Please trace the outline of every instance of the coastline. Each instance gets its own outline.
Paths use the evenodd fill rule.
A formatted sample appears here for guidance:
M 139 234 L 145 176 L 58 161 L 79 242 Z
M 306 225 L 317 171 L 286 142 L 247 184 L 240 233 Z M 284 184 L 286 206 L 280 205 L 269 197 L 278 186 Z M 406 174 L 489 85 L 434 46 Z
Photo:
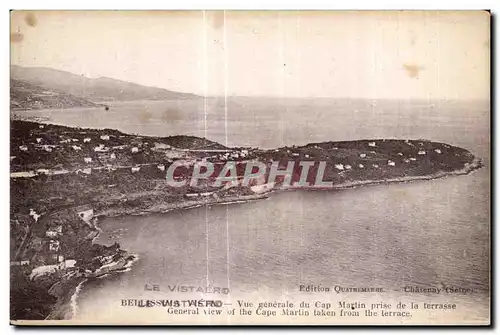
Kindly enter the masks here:
M 145 215 L 159 213 L 166 213 L 176 210 L 185 210 L 198 207 L 251 202 L 267 198 L 274 193 L 289 191 L 336 191 L 364 186 L 397 183 L 408 183 L 423 180 L 430 180 L 459 175 L 465 175 L 484 166 L 481 160 L 475 157 L 471 153 L 464 149 L 452 146 L 450 150 L 459 150 L 453 157 L 451 153 L 447 156 L 443 155 L 441 159 L 452 159 L 446 167 L 456 169 L 447 171 L 439 170 L 423 175 L 402 176 L 382 179 L 361 179 L 364 175 L 358 176 L 359 181 L 353 177 L 328 187 L 303 186 L 299 187 L 287 186 L 278 186 L 261 193 L 248 194 L 247 189 L 237 187 L 232 189 L 237 192 L 222 192 L 213 196 L 199 196 L 195 199 L 186 197 L 177 197 L 170 201 L 163 198 L 165 192 L 158 188 L 145 190 L 134 199 L 132 207 L 129 202 L 108 202 L 108 207 L 104 201 L 102 206 L 97 206 L 94 216 L 97 220 L 104 217 L 117 217 L 127 215 Z M 84 270 L 87 274 L 78 273 L 74 276 L 57 283 L 61 286 L 59 294 L 53 295 L 58 299 L 52 306 L 51 311 L 45 319 L 60 320 L 70 320 L 77 311 L 78 294 L 83 285 L 88 279 L 87 277 L 98 278 L 104 278 L 113 273 L 130 271 L 131 267 L 138 257 L 123 250 L 118 250 L 120 264 L 115 260 L 105 263 L 98 269 L 88 270 L 83 267 L 79 267 L 79 271 Z M 322 152 L 330 152 L 329 160 L 337 157 L 337 147 L 327 147 L 344 143 L 353 143 L 352 148 L 348 145 L 342 149 L 344 153 L 349 153 L 359 159 L 358 153 L 360 149 L 356 145 L 368 145 L 367 139 L 358 141 L 336 142 L 325 142 L 325 148 L 321 148 Z M 136 141 L 141 140 L 141 136 L 123 134 L 119 132 L 114 133 L 108 129 L 105 134 L 110 134 L 121 141 Z M 72 136 L 64 135 L 73 138 L 78 136 L 82 137 L 81 133 L 82 129 L 75 129 L 65 126 L 61 129 L 52 129 L 53 135 L 66 134 L 62 131 L 69 131 Z M 265 151 L 257 151 L 257 158 L 263 158 L 279 150 L 279 154 L 290 154 L 290 149 L 283 148 Z M 93 245 L 99 245 L 94 242 L 99 235 L 101 230 L 95 223 L 87 239 Z M 300 148 L 290 148 L 294 150 L 303 150 L 302 155 L 309 155 L 309 150 L 318 150 L 318 144 L 309 144 Z M 135 162 L 135 166 L 152 165 L 156 171 L 156 161 L 143 163 L 145 162 Z M 45 134 L 40 125 L 30 125 L 32 131 Z M 132 179 L 125 180 L 133 184 L 146 179 L 134 175 Z M 452 157 L 467 158 L 465 165 L 457 166 L 461 161 L 453 161 Z M 80 181 L 78 174 L 68 173 L 59 178 L 70 177 Z M 91 166 L 96 171 L 108 171 L 108 166 Z M 86 201 L 94 207 L 99 202 L 99 198 L 94 198 Z M 93 134 L 96 139 L 104 134 L 97 129 Z M 394 152 L 390 151 L 383 154 L 387 159 L 392 158 Z M 32 137 L 32 133 L 24 132 L 22 136 Z M 88 185 L 83 182 L 78 184 L 86 189 Z M 161 138 L 149 137 L 150 140 L 157 140 L 161 142 Z M 195 150 L 191 158 L 199 158 Z M 90 136 L 87 130 L 83 129 L 85 136 Z M 394 140 L 396 144 L 403 144 L 401 140 Z M 23 144 L 24 138 L 19 138 L 19 144 Z M 191 142 L 186 142 L 183 147 L 191 145 Z M 20 186 L 25 179 L 19 178 Z M 116 187 L 116 182 L 112 185 L 107 187 Z M 71 204 L 66 210 L 74 208 Z M 411 145 L 408 150 L 414 150 Z M 121 199 L 115 196 L 114 200 Z M 431 146 L 435 144 L 426 142 Z M 11 175 L 11 180 L 16 180 Z M 127 171 L 127 176 L 132 174 Z M 51 177 L 49 172 L 46 177 Z M 120 194 L 128 194 L 124 191 Z M 52 160 L 47 163 L 53 164 Z M 393 148 L 389 146 L 386 150 Z M 444 145 L 448 148 L 451 146 Z M 131 167 L 127 165 L 127 169 Z M 52 123 L 45 123 L 51 125 Z
M 336 185 L 329 189 L 324 188 L 320 189 L 314 187 L 304 188 L 285 188 L 268 191 L 264 194 L 240 196 L 235 196 L 219 199 L 210 198 L 210 200 L 202 201 L 191 200 L 180 203 L 162 203 L 156 204 L 145 210 L 136 210 L 130 209 L 122 211 L 115 210 L 107 212 L 103 211 L 95 214 L 98 218 L 109 217 L 118 217 L 128 215 L 136 215 L 163 214 L 178 210 L 186 210 L 200 207 L 204 205 L 213 206 L 218 205 L 244 203 L 265 199 L 268 199 L 271 194 L 276 194 L 286 191 L 313 191 L 341 190 L 352 189 L 362 186 L 372 186 L 384 184 L 406 183 L 425 180 L 431 180 L 445 178 L 450 176 L 467 175 L 479 169 L 483 166 L 481 160 L 476 158 L 473 162 L 463 169 L 449 172 L 441 172 L 426 176 L 411 176 L 381 180 L 368 180 L 352 182 L 348 182 Z M 77 302 L 79 293 L 83 286 L 89 279 L 87 278 L 81 278 L 81 280 L 73 283 L 67 283 L 68 287 L 65 293 L 59 297 L 57 302 L 54 306 L 53 311 L 45 320 L 70 320 L 76 315 L 78 308 Z M 122 268 L 110 271 L 94 278 L 95 279 L 104 279 L 110 274 L 130 271 L 133 265 L 140 257 L 135 254 L 130 254 L 135 258 L 127 262 L 123 269 Z M 102 228 L 96 227 L 100 233 Z M 93 237 L 93 241 L 99 236 Z

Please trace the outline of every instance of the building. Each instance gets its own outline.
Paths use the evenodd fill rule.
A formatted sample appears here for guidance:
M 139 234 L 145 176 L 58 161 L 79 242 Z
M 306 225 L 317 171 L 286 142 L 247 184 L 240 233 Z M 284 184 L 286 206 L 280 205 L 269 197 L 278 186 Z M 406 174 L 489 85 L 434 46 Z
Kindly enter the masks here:
M 102 135 L 99 137 L 103 140 L 109 140 L 110 138 L 110 136 L 108 135 Z
M 46 232 L 46 236 L 49 237 L 57 237 L 62 235 L 62 225 L 57 225 L 59 226 L 50 227 Z
M 58 252 L 60 248 L 60 242 L 57 240 L 50 240 L 49 245 L 49 251 L 56 252 Z

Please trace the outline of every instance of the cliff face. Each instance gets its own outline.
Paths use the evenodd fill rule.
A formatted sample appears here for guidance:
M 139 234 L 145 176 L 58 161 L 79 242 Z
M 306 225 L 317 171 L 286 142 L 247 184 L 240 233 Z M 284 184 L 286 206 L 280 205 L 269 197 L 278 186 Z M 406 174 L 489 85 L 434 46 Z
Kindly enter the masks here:
M 19 80 L 11 79 L 10 98 L 10 105 L 11 109 L 34 109 L 57 108 L 89 107 L 99 107 L 100 105 L 92 102 L 83 98 L 77 97 L 70 94 L 59 92 Z

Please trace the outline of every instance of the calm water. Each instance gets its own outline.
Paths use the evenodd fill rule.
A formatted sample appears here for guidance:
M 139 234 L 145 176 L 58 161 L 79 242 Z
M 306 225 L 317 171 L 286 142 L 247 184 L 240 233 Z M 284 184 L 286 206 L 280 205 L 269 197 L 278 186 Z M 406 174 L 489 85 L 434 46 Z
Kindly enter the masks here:
M 103 233 L 96 242 L 109 243 L 118 237 L 122 247 L 141 256 L 131 271 L 85 284 L 78 301 L 78 318 L 104 321 L 116 317 L 120 299 L 153 297 L 170 299 L 185 298 L 168 292 L 167 285 L 208 285 L 231 288 L 230 297 L 222 296 L 225 300 L 254 296 L 264 299 L 299 299 L 298 284 L 384 287 L 388 292 L 381 297 L 370 295 L 367 299 L 456 302 L 460 308 L 460 321 L 474 322 L 488 318 L 489 290 L 489 111 L 486 103 L 433 103 L 382 102 L 318 100 L 281 100 L 229 99 L 226 122 L 223 101 L 212 99 L 207 102 L 206 115 L 203 102 L 159 102 L 114 104 L 108 113 L 101 110 L 43 111 L 53 122 L 67 125 L 118 128 L 127 132 L 155 135 L 191 134 L 226 143 L 225 128 L 229 145 L 271 147 L 320 141 L 368 138 L 424 138 L 464 147 L 483 158 L 487 167 L 468 175 L 432 181 L 364 187 L 336 192 L 291 192 L 272 195 L 270 199 L 251 203 L 206 207 L 151 216 L 102 219 Z M 405 285 L 438 286 L 444 285 L 475 289 L 472 295 L 405 295 L 396 291 Z M 159 284 L 163 292 L 153 294 L 143 291 L 146 283 Z M 135 309 L 137 319 L 147 317 L 146 312 Z M 433 313 L 436 322 L 450 316 Z M 340 296 L 332 295 L 327 298 L 335 303 Z M 342 298 L 359 299 L 360 295 L 347 295 Z M 32 116 L 41 112 L 27 112 Z

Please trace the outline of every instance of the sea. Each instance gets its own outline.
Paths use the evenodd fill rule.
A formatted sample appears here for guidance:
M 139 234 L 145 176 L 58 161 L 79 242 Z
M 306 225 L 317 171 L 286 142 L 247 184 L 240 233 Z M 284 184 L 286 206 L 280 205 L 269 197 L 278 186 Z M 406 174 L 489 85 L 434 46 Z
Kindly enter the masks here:
M 159 214 L 105 218 L 99 222 L 102 232 L 95 242 L 106 244 L 118 241 L 123 248 L 139 257 L 129 271 L 85 282 L 75 300 L 77 306 L 74 321 L 101 323 L 189 323 L 212 324 L 243 323 L 280 323 L 355 324 L 359 323 L 488 324 L 490 307 L 490 101 L 311 99 L 230 97 L 193 100 L 109 102 L 110 110 L 91 108 L 15 112 L 22 117 L 43 117 L 47 122 L 70 126 L 117 129 L 129 133 L 158 136 L 189 135 L 204 137 L 229 146 L 271 148 L 327 141 L 388 138 L 403 139 L 426 139 L 463 147 L 482 159 L 484 167 L 470 174 L 428 181 L 360 187 L 334 191 L 293 191 L 272 194 L 268 199 L 242 203 L 208 206 Z M 191 299 L 222 300 L 227 308 L 236 308 L 236 315 L 212 316 L 170 315 L 165 308 L 141 308 L 125 306 L 130 299 Z M 288 301 L 299 307 L 301 303 L 328 303 L 337 314 L 333 317 L 242 317 L 237 300 L 253 302 L 253 311 L 259 302 Z M 415 307 L 407 318 L 340 316 L 340 301 L 374 303 L 390 303 L 392 310 L 397 310 L 397 303 Z M 462 288 L 466 293 L 405 292 L 409 288 Z M 424 308 L 426 303 L 456 304 L 456 310 L 437 310 Z M 345 292 L 348 287 L 381 288 L 382 292 L 370 293 Z M 330 292 L 304 292 L 300 285 L 330 288 Z M 177 292 L 183 287 L 202 288 L 205 292 Z

